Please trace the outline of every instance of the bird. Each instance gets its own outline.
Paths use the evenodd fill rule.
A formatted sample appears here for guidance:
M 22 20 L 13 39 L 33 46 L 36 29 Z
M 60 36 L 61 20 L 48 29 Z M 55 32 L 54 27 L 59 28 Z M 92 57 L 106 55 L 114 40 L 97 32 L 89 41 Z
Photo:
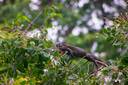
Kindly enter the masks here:
M 65 42 L 60 42 L 56 43 L 56 46 L 59 51 L 63 54 L 65 53 L 66 54 L 72 58 L 74 57 L 83 58 L 91 62 L 93 62 L 96 67 L 96 71 L 100 70 L 99 69 L 99 66 L 107 67 L 108 65 L 104 62 L 91 53 L 88 53 L 83 49 L 79 47 L 71 45 Z

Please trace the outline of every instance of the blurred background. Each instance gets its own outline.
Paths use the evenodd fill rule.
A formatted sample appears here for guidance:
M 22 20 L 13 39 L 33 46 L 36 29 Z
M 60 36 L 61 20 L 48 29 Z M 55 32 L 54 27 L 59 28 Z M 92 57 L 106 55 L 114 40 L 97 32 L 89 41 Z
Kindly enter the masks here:
M 74 75 L 63 74 L 61 77 L 59 73 L 53 76 L 57 79 L 55 80 L 49 80 L 52 74 L 49 73 L 46 78 L 44 70 L 52 69 L 53 74 L 54 74 L 60 71 L 58 69 L 66 67 L 55 67 L 57 70 L 53 70 L 54 66 L 50 68 L 48 62 L 50 61 L 46 59 L 39 61 L 41 55 L 46 56 L 50 56 L 49 59 L 51 59 L 51 57 L 60 56 L 58 53 L 49 51 L 49 53 L 41 50 L 47 49 L 53 47 L 56 42 L 62 42 L 64 41 L 72 45 L 80 47 L 106 61 L 110 66 L 103 71 L 107 77 L 104 77 L 104 81 L 103 85 L 128 85 L 128 63 L 127 65 L 128 59 L 128 23 L 128 0 L 0 0 L 0 39 L 1 37 L 0 44 L 0 55 L 1 59 L 0 63 L 2 64 L 0 70 L 2 73 L 0 77 L 1 83 L 2 85 L 7 84 L 10 82 L 12 83 L 9 85 L 12 85 L 14 81 L 19 82 L 23 81 L 21 78 L 26 82 L 30 81 L 31 79 L 33 84 L 30 85 L 35 85 L 35 82 L 40 84 L 51 85 L 58 85 L 63 82 L 63 85 L 74 85 L 78 84 L 83 85 L 87 84 L 92 85 L 102 85 L 101 81 L 96 78 L 100 77 L 93 78 L 89 80 L 90 84 L 84 78 L 82 74 L 84 71 L 89 72 L 86 67 L 92 66 L 90 63 L 83 65 L 84 60 L 79 60 L 79 62 L 75 59 L 69 67 L 70 68 L 73 64 L 77 65 L 81 65 L 76 67 L 82 71 L 78 71 L 81 75 L 74 72 L 70 72 Z M 28 74 L 30 69 L 37 69 L 32 74 L 32 75 Z M 35 63 L 32 58 L 39 57 L 38 59 L 35 59 Z M 23 74 L 28 77 L 21 77 L 21 75 Z M 7 75 L 6 79 L 4 80 L 3 76 Z M 7 61 L 13 57 L 15 58 L 9 61 Z M 36 63 L 40 63 L 36 68 Z M 42 74 L 40 69 L 44 69 Z M 43 75 L 38 78 L 37 75 Z M 19 58 L 21 54 L 23 54 L 20 59 Z M 110 69 L 113 72 L 109 73 Z M 64 73 L 68 72 L 66 69 Z M 20 68 L 24 69 L 23 72 Z M 17 80 L 17 76 L 20 76 L 18 79 Z M 83 75 L 87 77 L 87 74 Z M 62 80 L 56 80 L 61 78 Z M 18 61 L 21 59 L 23 61 Z M 22 85 L 27 85 L 26 83 Z M 32 57 L 31 59 L 28 57 Z M 24 64 L 23 66 L 20 64 Z M 71 77 L 71 79 L 67 78 Z M 77 81 L 73 80 L 77 79 Z M 29 65 L 30 62 L 30 67 Z M 11 67 L 11 72 L 10 70 Z
M 123 19 L 128 19 L 127 10 L 128 12 L 127 4 L 127 0 L 109 0 L 105 1 L 101 0 L 74 0 L 70 1 L 66 0 L 19 0 L 1 0 L 0 3 L 0 9 L 1 7 L 0 14 L 0 26 L 8 29 L 9 28 L 12 30 L 17 30 L 25 31 L 27 36 L 32 37 L 37 36 L 35 37 L 39 37 L 42 29 L 46 29 L 47 33 L 47 39 L 48 39 L 55 43 L 56 42 L 61 41 L 59 42 L 65 41 L 84 48 L 92 52 L 99 51 L 100 53 L 102 50 L 104 55 L 104 50 L 107 50 L 107 49 L 102 49 L 109 46 L 108 43 L 103 40 L 103 37 L 100 41 L 97 34 L 102 28 L 108 28 L 113 26 L 114 25 L 113 21 L 118 17 L 125 18 Z M 108 51 L 110 51 L 110 49 L 109 48 Z M 14 25 L 13 27 L 11 26 Z

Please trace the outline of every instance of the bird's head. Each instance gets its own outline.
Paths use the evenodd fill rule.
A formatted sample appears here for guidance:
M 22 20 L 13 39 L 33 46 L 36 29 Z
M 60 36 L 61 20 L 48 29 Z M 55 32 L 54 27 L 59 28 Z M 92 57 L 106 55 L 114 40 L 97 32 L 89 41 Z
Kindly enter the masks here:
M 66 42 L 58 42 L 56 45 L 57 48 L 61 48 L 65 46 L 66 44 Z

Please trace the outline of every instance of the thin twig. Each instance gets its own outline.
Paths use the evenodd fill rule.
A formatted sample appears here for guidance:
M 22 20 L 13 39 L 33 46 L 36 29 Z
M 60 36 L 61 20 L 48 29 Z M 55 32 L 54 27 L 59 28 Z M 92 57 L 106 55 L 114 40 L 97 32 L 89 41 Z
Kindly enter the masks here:
M 38 15 L 29 23 L 25 31 L 26 31 L 32 27 L 35 22 L 41 15 L 43 11 L 40 11 Z

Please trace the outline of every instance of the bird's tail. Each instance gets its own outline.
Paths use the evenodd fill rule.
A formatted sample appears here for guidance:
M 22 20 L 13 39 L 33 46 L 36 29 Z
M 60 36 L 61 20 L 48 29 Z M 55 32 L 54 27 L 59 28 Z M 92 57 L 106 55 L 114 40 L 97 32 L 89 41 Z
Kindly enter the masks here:
M 97 64 L 101 65 L 105 67 L 109 66 L 107 64 L 100 60 L 96 60 Z

